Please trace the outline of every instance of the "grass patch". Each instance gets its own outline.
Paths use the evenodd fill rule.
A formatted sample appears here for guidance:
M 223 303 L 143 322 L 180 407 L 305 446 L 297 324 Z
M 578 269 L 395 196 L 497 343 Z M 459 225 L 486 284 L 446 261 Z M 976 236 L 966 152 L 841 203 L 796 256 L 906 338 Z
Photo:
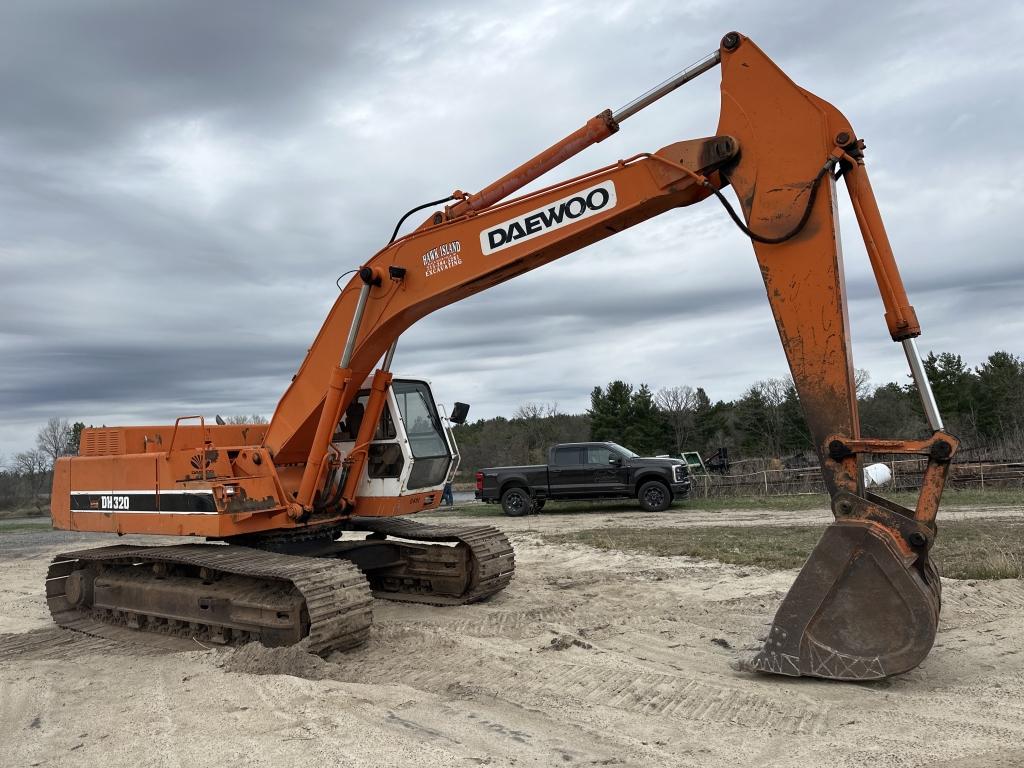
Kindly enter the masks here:
M 995 506 L 1024 507 L 1024 490 L 1019 488 L 973 489 L 952 489 L 947 487 L 943 493 L 940 507 L 963 506 Z M 918 493 L 900 492 L 891 495 L 884 492 L 879 495 L 890 497 L 899 503 L 912 508 L 916 505 Z
M 633 551 L 660 556 L 689 556 L 739 565 L 763 567 L 774 570 L 800 568 L 821 536 L 822 529 L 816 526 L 688 526 L 683 528 L 660 528 L 642 529 L 623 527 L 592 529 L 568 533 L 542 535 L 550 543 L 572 543 L 589 545 L 600 549 Z M 1002 521 L 956 521 L 942 524 L 933 552 L 943 575 L 954 579 L 999 579 L 1024 577 L 1024 520 Z
M 956 521 L 939 524 L 939 535 L 933 548 L 942 575 L 959 579 L 985 579 L 1024 578 L 1024 520 L 1013 520 L 1001 521 Z
M 33 505 L 31 506 L 23 506 L 0 509 L 0 520 L 13 518 L 32 517 L 44 517 L 49 518 L 50 512 L 49 506 L 39 507 Z
M 682 509 L 688 509 L 712 511 L 730 509 L 802 510 L 813 509 L 830 509 L 829 496 L 823 492 L 793 495 L 767 496 L 725 496 L 706 498 L 692 498 L 673 506 Z M 1024 490 L 1006 488 L 981 490 L 977 489 L 967 489 L 957 490 L 946 488 L 943 494 L 941 506 L 999 506 L 1024 507 Z M 887 492 L 883 491 L 880 495 L 913 509 L 917 501 L 917 492 Z
M 38 522 L 34 521 L 30 522 L 25 521 L 9 522 L 0 520 L 0 534 L 15 532 L 36 532 L 50 530 L 53 528 L 49 517 L 45 518 L 41 518 Z

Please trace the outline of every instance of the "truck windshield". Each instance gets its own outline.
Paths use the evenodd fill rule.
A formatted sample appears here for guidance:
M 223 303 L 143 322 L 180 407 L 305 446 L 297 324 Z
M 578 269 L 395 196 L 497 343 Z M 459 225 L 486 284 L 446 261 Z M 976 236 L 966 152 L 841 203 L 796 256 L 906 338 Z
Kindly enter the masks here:
M 640 455 L 636 453 L 615 443 L 608 443 L 609 446 L 614 450 L 622 454 L 626 458 L 636 458 Z

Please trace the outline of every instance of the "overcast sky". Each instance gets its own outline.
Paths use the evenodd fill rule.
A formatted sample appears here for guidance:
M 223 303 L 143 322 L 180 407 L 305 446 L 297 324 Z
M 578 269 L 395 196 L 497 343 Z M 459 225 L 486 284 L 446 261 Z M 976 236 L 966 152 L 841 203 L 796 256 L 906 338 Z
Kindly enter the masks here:
M 1024 119 L 1024 10 L 1019 2 L 641 2 L 374 2 L 3 0 L 0 17 L 0 458 L 32 446 L 35 431 L 50 415 L 96 424 L 172 422 L 179 414 L 271 413 L 336 296 L 335 278 L 373 255 L 405 210 L 458 188 L 474 192 L 607 108 L 614 109 L 711 51 L 731 28 L 749 35 L 799 84 L 839 106 L 868 145 L 868 167 L 906 285 L 924 330 L 922 349 L 958 352 L 973 366 L 997 348 L 1024 355 L 1024 260 L 1021 253 L 1024 169 L 1019 136 Z M 714 200 L 665 215 L 424 319 L 402 338 L 394 369 L 432 378 L 438 400 L 472 402 L 471 418 L 508 414 L 525 401 L 557 402 L 563 412 L 583 411 L 593 386 L 618 378 L 653 386 L 702 385 L 713 399 L 737 397 L 751 382 L 788 372 L 751 247 Z M 717 69 L 628 121 L 619 133 L 544 178 L 547 183 L 679 140 L 713 134 L 718 117 Z M 878 384 L 907 375 L 900 348 L 889 340 L 857 228 L 840 192 L 856 360 Z

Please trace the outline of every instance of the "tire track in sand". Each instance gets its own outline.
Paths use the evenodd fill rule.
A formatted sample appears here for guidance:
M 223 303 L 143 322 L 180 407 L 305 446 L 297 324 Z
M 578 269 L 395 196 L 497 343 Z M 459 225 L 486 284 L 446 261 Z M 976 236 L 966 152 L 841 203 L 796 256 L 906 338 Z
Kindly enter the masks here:
M 546 651 L 531 652 L 530 675 L 519 674 L 523 668 L 516 649 L 497 655 L 483 642 L 475 649 L 453 637 L 443 641 L 424 643 L 424 653 L 398 654 L 397 648 L 410 647 L 407 643 L 396 647 L 396 657 L 371 663 L 370 658 L 350 665 L 333 664 L 332 678 L 347 682 L 388 682 L 442 695 L 464 686 L 522 706 L 535 706 L 537 698 L 557 710 L 568 700 L 661 718 L 733 725 L 745 729 L 796 734 L 819 734 L 829 728 L 830 708 L 796 703 L 783 692 L 773 696 L 728 685 L 718 685 L 679 675 L 638 670 L 634 665 L 624 666 L 621 656 L 609 652 L 610 664 L 565 662 Z M 548 659 L 541 663 L 534 662 L 542 652 Z M 359 672 L 373 667 L 373 674 Z M 366 654 L 374 655 L 372 647 Z
M 23 633 L 9 634 L 0 634 L 0 661 L 68 660 L 83 656 L 106 655 L 137 656 L 153 656 L 174 652 L 168 649 L 145 644 L 145 638 L 140 635 L 141 641 L 137 644 L 97 637 L 57 627 L 49 627 Z

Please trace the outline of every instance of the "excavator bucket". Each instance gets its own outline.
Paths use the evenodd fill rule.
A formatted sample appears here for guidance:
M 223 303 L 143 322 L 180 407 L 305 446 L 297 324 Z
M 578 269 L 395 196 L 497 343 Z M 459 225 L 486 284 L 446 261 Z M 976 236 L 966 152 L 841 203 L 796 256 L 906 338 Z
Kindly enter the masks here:
M 940 605 L 940 582 L 934 565 L 929 561 L 926 548 L 916 552 L 901 541 L 899 532 L 872 520 L 840 519 L 829 526 L 812 552 L 778 610 L 762 649 L 741 667 L 751 671 L 796 676 L 810 676 L 840 680 L 875 680 L 910 670 L 926 658 L 936 634 Z

